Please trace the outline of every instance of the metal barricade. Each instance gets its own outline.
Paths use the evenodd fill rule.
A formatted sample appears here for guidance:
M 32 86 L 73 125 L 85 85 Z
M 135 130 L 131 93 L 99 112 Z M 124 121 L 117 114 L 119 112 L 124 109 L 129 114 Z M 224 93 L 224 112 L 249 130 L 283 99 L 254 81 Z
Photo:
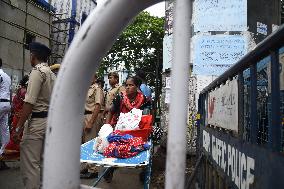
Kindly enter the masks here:
M 199 112 L 201 115 L 198 134 L 198 153 L 205 156 L 199 169 L 197 178 L 200 188 L 258 188 L 262 189 L 269 188 L 281 188 L 284 183 L 283 179 L 279 179 L 284 174 L 283 141 L 283 118 L 284 114 L 283 109 L 283 85 L 284 81 L 282 67 L 284 64 L 283 60 L 284 44 L 284 26 L 281 26 L 277 31 L 268 37 L 229 69 L 201 92 L 199 102 Z M 233 131 L 219 125 L 215 125 L 208 121 L 211 113 L 212 115 L 210 95 L 217 91 L 222 91 L 224 86 L 233 81 L 237 81 L 237 96 L 235 100 L 238 108 L 237 123 L 238 129 Z M 228 94 L 224 89 L 224 94 Z
M 119 34 L 127 25 L 139 12 L 152 5 L 162 0 L 107 0 L 101 8 L 95 10 L 88 17 L 75 37 L 68 51 L 65 56 L 53 91 L 49 113 L 48 124 L 46 135 L 44 158 L 43 183 L 43 188 L 47 189 L 62 188 L 79 188 L 80 183 L 79 174 L 80 144 L 84 106 L 84 102 L 88 87 L 92 76 L 99 67 L 100 61 L 110 48 Z M 166 187 L 170 189 L 176 188 L 183 189 L 184 185 L 186 134 L 186 108 L 187 94 L 184 88 L 188 89 L 188 83 L 184 82 L 184 78 L 188 77 L 189 68 L 188 59 L 189 61 L 190 37 L 190 1 L 184 0 L 177 0 L 176 4 L 174 46 L 175 47 L 172 80 L 172 86 L 175 86 L 171 90 L 172 97 L 171 101 L 170 120 L 168 140 L 168 149 L 167 162 Z M 177 95 L 180 98 L 172 98 Z M 173 119 L 177 117 L 178 115 L 179 119 Z

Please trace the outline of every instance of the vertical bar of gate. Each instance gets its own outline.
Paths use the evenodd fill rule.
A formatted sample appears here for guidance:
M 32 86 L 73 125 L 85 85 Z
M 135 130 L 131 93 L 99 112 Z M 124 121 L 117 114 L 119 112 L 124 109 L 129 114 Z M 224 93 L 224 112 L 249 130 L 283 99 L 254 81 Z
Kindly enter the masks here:
M 208 162 L 208 168 L 209 166 L 208 172 L 209 170 L 208 181 L 208 189 L 212 189 L 213 188 L 212 186 L 213 180 L 212 182 L 213 176 L 212 172 L 213 173 L 212 165 L 210 163 L 210 159 Z
M 208 101 L 209 91 L 207 91 L 204 95 L 204 126 L 207 126 L 208 122 L 207 115 L 208 117 Z
M 224 186 L 223 185 L 222 177 L 220 173 L 219 175 L 218 180 L 218 189 L 223 189 Z
M 274 151 L 280 151 L 281 149 L 281 127 L 280 122 L 281 124 L 280 117 L 280 95 L 279 66 L 279 51 L 277 50 L 270 53 L 271 55 L 271 106 L 271 119 L 268 121 L 271 121 L 270 127 L 268 129 L 268 144 L 270 148 Z
M 202 108 L 203 110 L 202 105 L 202 99 L 203 101 L 202 96 L 201 94 L 198 99 L 198 113 L 201 117 L 202 113 Z M 201 122 L 201 118 L 200 116 L 200 120 Z
M 198 102 L 198 109 L 199 119 L 196 120 L 197 122 L 196 126 L 197 132 L 196 148 L 196 151 L 199 156 L 201 153 L 201 142 L 200 138 L 201 138 L 200 132 L 201 118 L 202 112 L 201 103 L 202 99 L 200 95 L 199 97 Z
M 205 127 L 205 123 L 206 109 L 206 105 L 205 107 L 206 101 L 206 94 L 202 94 L 202 101 L 201 102 L 202 112 L 201 119 L 202 117 L 201 123 L 202 121 L 202 126 Z
M 203 98 L 202 94 L 200 94 L 198 100 L 198 108 L 199 120 L 197 120 L 197 138 L 196 140 L 197 144 L 196 143 L 197 150 L 196 148 L 198 156 L 200 156 L 202 152 L 202 138 L 203 138 L 201 134 L 201 130 L 203 111 Z M 205 180 L 206 176 L 205 177 L 206 170 L 204 160 L 205 162 L 205 158 L 204 157 L 201 161 L 201 165 L 199 170 L 198 173 L 197 179 L 201 179 L 197 181 L 201 184 L 199 186 L 202 188 L 204 188 L 204 182 L 199 181 L 201 180 Z
M 205 189 L 210 189 L 209 186 L 209 162 L 206 156 L 205 165 L 206 172 L 205 179 Z
M 166 184 L 165 182 L 166 189 L 184 189 L 185 179 L 186 142 L 187 112 L 188 97 L 189 85 L 189 73 L 190 65 L 189 67 L 190 54 L 191 20 L 191 0 L 176 0 L 174 18 L 174 48 L 173 61 L 172 78 L 171 91 L 170 118 L 168 134 L 167 152 L 166 173 Z
M 257 69 L 256 64 L 254 64 L 250 66 L 250 104 L 250 135 L 251 143 L 256 144 L 257 142 L 257 133 L 258 129 L 257 116 Z
M 205 122 L 206 110 L 206 105 L 205 107 L 206 101 L 206 94 L 202 94 L 202 122 L 203 126 L 205 126 Z
M 238 122 L 239 138 L 243 139 L 244 125 L 244 79 L 243 74 L 242 72 L 238 74 Z
M 199 95 L 198 104 L 198 112 L 200 115 L 199 125 L 198 126 L 202 125 L 203 123 L 203 116 L 204 108 L 203 103 L 204 105 L 203 100 L 204 102 L 203 94 L 201 94 Z M 198 129 L 199 131 L 199 126 Z

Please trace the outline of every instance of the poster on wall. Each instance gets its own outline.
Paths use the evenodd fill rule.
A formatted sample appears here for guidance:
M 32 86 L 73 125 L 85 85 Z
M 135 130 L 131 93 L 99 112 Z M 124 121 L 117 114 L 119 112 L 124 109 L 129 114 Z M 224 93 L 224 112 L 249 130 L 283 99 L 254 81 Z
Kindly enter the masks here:
M 268 30 L 267 25 L 260 22 L 257 22 L 257 33 L 265 35 L 267 35 L 268 31 L 267 33 Z
M 165 80 L 166 86 L 165 87 L 166 89 L 170 89 L 171 87 L 171 77 L 166 77 Z
M 194 74 L 201 75 L 219 75 L 226 71 L 230 66 L 238 61 L 246 54 L 247 50 L 247 41 L 245 36 L 239 35 L 197 35 L 193 37 L 193 70 Z
M 165 103 L 168 104 L 170 103 L 170 89 L 166 89 L 165 94 Z
M 173 32 L 173 20 L 174 6 L 174 2 L 170 2 L 165 12 L 165 34 L 167 35 L 171 35 Z
M 173 59 L 172 55 L 173 53 L 173 34 L 171 35 L 165 35 L 163 41 L 163 71 L 164 71 L 169 68 L 171 68 L 172 63 Z
M 279 29 L 279 25 L 273 24 L 272 25 L 272 32 L 274 32 Z
M 221 31 L 247 31 L 247 0 L 195 0 L 193 6 L 193 16 L 194 32 Z
M 208 112 L 207 116 L 208 124 L 212 125 L 226 129 L 238 132 L 238 84 L 236 79 L 229 81 L 224 85 L 214 91 L 210 92 L 208 96 Z

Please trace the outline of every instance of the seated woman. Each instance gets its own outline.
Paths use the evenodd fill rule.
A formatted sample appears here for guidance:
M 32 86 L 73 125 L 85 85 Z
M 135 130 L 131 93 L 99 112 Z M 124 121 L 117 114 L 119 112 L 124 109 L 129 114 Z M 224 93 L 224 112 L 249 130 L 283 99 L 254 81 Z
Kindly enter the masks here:
M 138 77 L 134 76 L 133 77 L 129 77 L 126 81 L 126 90 L 117 95 L 117 96 L 113 101 L 113 103 L 109 113 L 106 120 L 106 123 L 115 126 L 119 117 L 120 113 L 127 113 L 131 111 L 134 108 L 143 110 L 143 114 L 148 113 L 151 108 L 151 104 L 150 100 L 147 99 L 139 89 L 142 82 Z
M 131 111 L 134 108 L 143 110 L 143 113 L 148 112 L 150 112 L 151 104 L 150 100 L 147 99 L 139 89 L 142 82 L 138 77 L 135 76 L 127 78 L 126 83 L 126 90 L 117 95 L 117 96 L 113 101 L 112 107 L 111 107 L 107 117 L 106 122 L 107 124 L 111 124 L 114 128 L 118 120 L 120 113 L 127 113 Z M 105 174 L 104 178 L 108 183 L 112 181 L 113 173 L 115 169 L 116 168 L 110 168 L 108 172 Z

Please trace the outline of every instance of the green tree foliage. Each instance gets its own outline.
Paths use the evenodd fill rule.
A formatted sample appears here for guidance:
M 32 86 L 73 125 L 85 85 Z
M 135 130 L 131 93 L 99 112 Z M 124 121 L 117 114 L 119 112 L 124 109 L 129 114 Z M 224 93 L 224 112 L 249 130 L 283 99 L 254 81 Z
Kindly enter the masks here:
M 154 89 L 156 96 L 154 104 L 156 105 L 161 92 L 162 82 L 162 57 L 164 29 L 164 18 L 161 18 L 152 16 L 147 12 L 142 12 L 134 19 L 133 23 L 128 26 L 122 33 L 104 59 L 99 70 L 100 73 L 102 73 L 110 67 L 116 67 L 122 63 L 124 64 L 127 70 L 135 71 L 138 69 L 144 70 L 147 74 L 147 83 Z
M 143 69 L 147 74 L 148 85 L 155 87 L 157 85 L 156 80 L 156 74 L 159 73 L 159 79 L 161 74 L 162 68 L 162 53 L 163 45 L 162 41 L 164 34 L 164 18 L 161 18 L 152 16 L 147 12 L 141 12 L 135 19 L 122 33 L 104 59 L 100 68 L 100 72 L 107 71 L 107 67 L 115 67 L 122 63 L 124 63 L 126 69 L 133 71 L 139 69 Z M 159 85 L 161 83 L 158 81 Z

